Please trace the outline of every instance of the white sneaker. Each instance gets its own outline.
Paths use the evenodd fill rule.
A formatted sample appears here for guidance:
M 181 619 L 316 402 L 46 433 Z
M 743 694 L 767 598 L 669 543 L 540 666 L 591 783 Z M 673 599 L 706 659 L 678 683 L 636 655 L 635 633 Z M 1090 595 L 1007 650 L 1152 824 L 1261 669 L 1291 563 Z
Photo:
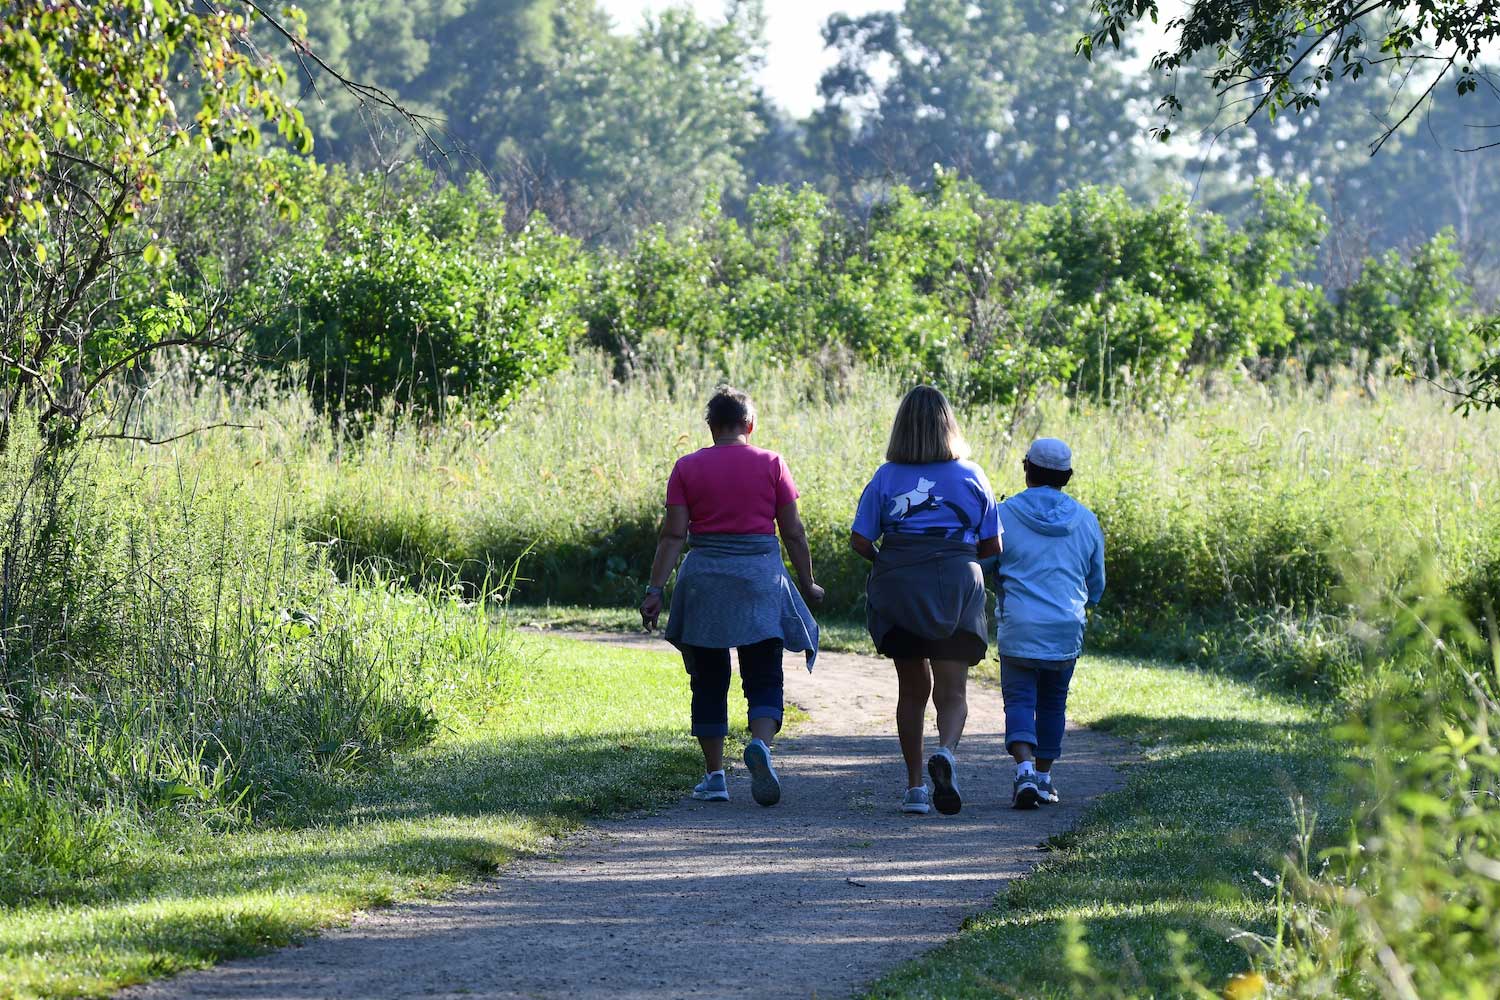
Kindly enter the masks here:
M 1034 809 L 1042 802 L 1042 794 L 1038 786 L 1035 772 L 1029 769 L 1024 771 L 1018 768 L 1013 783 L 1013 792 L 1012 809 Z
M 901 812 L 911 814 L 926 815 L 931 811 L 930 794 L 926 785 L 909 787 L 901 804 Z
M 956 762 L 952 750 L 942 747 L 928 759 L 928 771 L 933 783 L 932 801 L 939 813 L 946 815 L 957 814 L 961 809 L 962 802 L 956 781 Z
M 751 774 L 753 799 L 759 804 L 768 807 L 776 804 L 782 795 L 778 777 L 772 765 L 770 752 L 765 743 L 758 739 L 752 739 L 744 751 L 744 761 Z
M 725 774 L 721 771 L 708 775 L 693 789 L 692 798 L 701 801 L 710 801 L 725 802 L 729 801 L 729 796 Z

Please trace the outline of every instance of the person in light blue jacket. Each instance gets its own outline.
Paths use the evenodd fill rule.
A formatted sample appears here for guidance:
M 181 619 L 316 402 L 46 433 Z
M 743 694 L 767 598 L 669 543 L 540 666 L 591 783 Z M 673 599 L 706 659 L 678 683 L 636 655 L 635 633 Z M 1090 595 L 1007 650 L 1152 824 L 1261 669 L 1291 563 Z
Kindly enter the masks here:
M 1050 770 L 1061 752 L 1068 689 L 1083 643 L 1087 609 L 1099 603 L 1105 588 L 1104 539 L 1096 516 L 1062 490 L 1072 478 L 1072 454 L 1067 444 L 1053 437 L 1034 440 L 1023 461 L 1027 489 L 998 506 L 1004 544 L 998 563 L 1001 591 L 997 613 L 997 636 L 1006 727 L 1006 745 L 1016 762 L 1012 806 L 1021 810 L 1059 801 Z

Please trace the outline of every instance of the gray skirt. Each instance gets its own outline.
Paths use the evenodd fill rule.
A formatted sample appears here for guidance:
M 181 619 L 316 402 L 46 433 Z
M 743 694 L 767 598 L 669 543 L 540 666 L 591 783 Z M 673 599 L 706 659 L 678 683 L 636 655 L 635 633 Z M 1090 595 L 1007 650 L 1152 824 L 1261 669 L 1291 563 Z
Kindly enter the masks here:
M 955 659 L 975 665 L 987 655 L 986 598 L 983 575 L 974 544 L 946 538 L 888 533 L 883 537 L 881 547 L 867 582 L 867 627 L 878 652 L 897 658 L 926 658 Z
M 722 649 L 750 645 L 770 639 L 780 639 L 786 650 L 806 653 L 807 669 L 813 669 L 818 649 L 819 631 L 816 621 L 785 570 L 778 538 L 773 535 L 704 534 L 689 537 L 689 551 L 678 571 L 672 595 L 665 638 L 684 653 L 685 666 L 691 673 L 691 647 Z

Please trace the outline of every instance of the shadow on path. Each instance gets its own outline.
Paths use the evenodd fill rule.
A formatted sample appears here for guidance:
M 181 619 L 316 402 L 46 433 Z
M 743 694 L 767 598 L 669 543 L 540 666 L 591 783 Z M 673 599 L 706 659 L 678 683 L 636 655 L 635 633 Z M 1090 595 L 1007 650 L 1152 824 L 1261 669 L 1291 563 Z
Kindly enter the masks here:
M 1041 843 L 1073 825 L 1090 799 L 1121 784 L 1113 763 L 1129 752 L 1119 740 L 1084 730 L 1072 731 L 1057 772 L 1063 805 L 1030 813 L 1009 810 L 1009 771 L 1001 749 L 999 695 L 990 686 L 971 686 L 970 728 L 958 760 L 965 805 L 959 816 L 909 817 L 896 811 L 905 780 L 892 731 L 896 682 L 887 663 L 857 656 L 825 654 L 811 678 L 787 660 L 788 696 L 808 710 L 812 720 L 776 748 L 785 793 L 781 805 L 765 810 L 753 803 L 742 767 L 730 772 L 730 804 L 686 801 L 659 814 L 603 823 L 565 844 L 559 858 L 522 860 L 483 884 L 444 900 L 383 910 L 301 946 L 126 992 L 137 998 L 512 997 L 841 996 L 956 933 L 964 917 L 987 906 L 1008 879 L 1025 873 L 1044 857 Z

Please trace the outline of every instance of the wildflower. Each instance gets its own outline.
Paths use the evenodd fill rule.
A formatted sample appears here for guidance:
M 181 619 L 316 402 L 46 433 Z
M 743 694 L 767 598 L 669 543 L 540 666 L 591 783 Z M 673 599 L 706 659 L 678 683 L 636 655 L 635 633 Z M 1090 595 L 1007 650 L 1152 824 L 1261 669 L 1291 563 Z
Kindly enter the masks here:
M 1251 1000 L 1264 996 L 1267 984 L 1265 979 L 1259 972 L 1249 972 L 1236 975 L 1230 978 L 1226 985 L 1223 995 L 1226 1000 Z

